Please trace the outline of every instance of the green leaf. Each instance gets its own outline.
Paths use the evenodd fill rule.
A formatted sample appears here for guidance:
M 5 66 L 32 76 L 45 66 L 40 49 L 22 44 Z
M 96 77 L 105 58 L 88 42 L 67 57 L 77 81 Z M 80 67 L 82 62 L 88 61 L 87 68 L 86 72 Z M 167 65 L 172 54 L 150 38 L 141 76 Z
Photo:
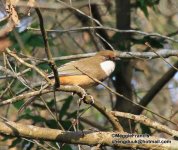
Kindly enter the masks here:
M 16 145 L 18 144 L 23 140 L 19 138 L 15 138 L 17 139 L 13 140 L 12 144 L 8 147 L 11 148 L 18 146 Z
M 54 107 L 54 99 L 50 100 L 48 103 L 47 101 L 47 106 L 50 108 Z
M 153 38 L 148 36 L 145 36 L 143 39 L 145 44 L 145 42 L 148 42 L 152 47 L 159 48 L 163 48 L 163 47 L 166 42 L 164 39 Z
M 65 130 L 69 130 L 70 128 L 70 131 L 73 131 L 72 122 L 69 120 L 63 120 L 65 121 L 61 120 L 60 123 L 63 127 Z M 56 121 L 57 120 L 52 119 L 51 120 L 47 120 L 46 123 L 46 125 L 50 128 L 55 129 L 59 129 L 59 127 Z M 79 127 L 83 129 L 83 127 L 80 123 Z
M 65 101 L 60 111 L 60 121 L 65 114 L 66 114 L 68 109 L 69 109 L 71 102 L 73 98 L 72 96 L 69 96 Z
M 67 129 L 71 128 L 70 130 L 74 129 L 72 127 L 71 129 L 72 124 L 70 120 L 64 120 L 66 121 L 62 121 L 60 122 L 62 126 L 63 126 L 65 130 L 69 130 Z
M 24 103 L 25 102 L 21 100 L 13 104 L 16 109 L 20 109 L 21 107 Z
M 34 121 L 35 123 L 46 122 L 46 119 L 40 116 L 36 116 L 29 114 L 24 114 L 20 116 L 19 119 L 28 119 L 29 120 L 30 119 Z
M 72 150 L 71 146 L 68 144 L 64 144 L 64 147 L 63 145 L 61 149 L 64 150 Z
M 140 124 L 141 129 L 143 134 L 147 133 L 147 134 L 151 135 L 151 131 L 149 127 L 143 124 Z
M 155 5 L 158 5 L 160 0 L 137 0 L 136 5 L 143 11 L 144 15 L 148 18 L 149 15 L 147 7 L 151 7 L 155 12 Z
M 140 39 L 136 38 L 131 38 L 132 43 L 137 44 L 144 44 L 146 42 L 150 43 L 151 46 L 157 48 L 163 48 L 164 44 L 166 44 L 167 43 L 165 39 L 157 38 L 148 36 L 144 36 L 146 37 Z
M 71 113 L 67 113 L 66 116 L 67 114 L 67 119 L 76 118 L 77 114 L 77 110 Z M 79 112 L 80 113 L 84 111 L 86 109 L 80 109 Z
M 24 101 L 21 100 L 13 104 L 14 106 L 17 110 L 21 109 L 22 105 L 23 107 Z M 23 111 L 25 115 L 26 114 L 30 114 L 31 113 L 31 109 L 27 108 Z
M 148 13 L 146 0 L 139 0 L 138 2 L 141 10 L 143 11 L 146 17 L 148 17 Z

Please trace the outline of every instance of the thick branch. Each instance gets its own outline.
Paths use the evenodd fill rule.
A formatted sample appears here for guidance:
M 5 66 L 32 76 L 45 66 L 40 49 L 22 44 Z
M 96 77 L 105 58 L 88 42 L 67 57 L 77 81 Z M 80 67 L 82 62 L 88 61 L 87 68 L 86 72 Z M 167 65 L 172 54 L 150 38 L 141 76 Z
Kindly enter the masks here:
M 120 134 L 121 136 L 119 137 L 115 137 L 115 135 L 119 135 L 119 133 L 120 132 L 103 132 L 85 131 L 73 132 L 69 131 L 65 131 L 53 129 L 38 127 L 30 125 L 25 125 L 8 121 L 9 122 L 0 122 L 0 132 L 4 134 L 21 137 L 34 139 L 52 141 L 58 141 L 58 142 L 74 144 L 89 145 L 91 146 L 99 144 L 104 145 L 119 147 L 126 148 L 142 148 L 146 149 L 155 148 L 158 150 L 169 150 L 175 149 L 173 150 L 178 150 L 178 141 L 172 140 L 167 140 L 162 138 L 150 137 L 149 136 L 145 137 L 135 137 L 130 134 L 124 133 L 126 134 Z M 157 141 L 161 141 L 161 142 L 165 141 L 169 141 L 171 143 L 142 143 L 145 141 L 150 141 L 148 140 Z M 138 141 L 141 143 L 131 144 L 123 144 L 124 141 Z M 121 137 L 122 135 L 128 136 L 130 138 L 125 138 Z M 113 143 L 116 142 L 118 143 Z
M 90 104 L 93 106 L 105 116 L 111 123 L 114 129 L 118 130 L 123 132 L 123 128 L 122 127 L 119 123 L 116 117 L 113 116 L 110 111 L 109 111 L 100 103 L 96 101 L 94 101 L 92 96 L 86 94 L 85 90 L 78 86 L 62 86 L 61 84 L 60 88 L 56 89 L 59 91 L 68 92 L 72 92 L 77 94 L 82 98 L 79 98 L 85 102 L 85 103 Z M 53 91 L 54 90 L 46 89 L 42 89 L 44 90 L 35 91 L 22 94 L 12 98 L 8 99 L 4 101 L 0 102 L 0 106 L 9 104 L 14 103 L 21 100 L 28 98 L 29 98 L 43 94 L 48 93 Z
M 14 103 L 21 100 L 35 96 L 51 92 L 53 92 L 53 90 L 49 89 L 41 89 L 43 90 L 39 89 L 41 90 L 29 92 L 27 93 L 23 93 L 19 95 L 14 97 L 0 102 L 0 106 L 9 104 Z M 56 89 L 59 91 L 68 92 L 74 92 L 78 94 L 80 96 L 87 99 L 89 102 L 89 98 L 91 98 L 85 95 L 87 95 L 85 91 L 86 90 L 84 90 L 81 88 L 77 86 L 61 86 L 60 89 Z
M 99 9 L 97 5 L 95 4 L 91 4 L 91 8 L 92 16 L 102 24 L 103 24 L 102 17 L 101 17 Z M 108 33 L 107 34 L 106 30 L 102 29 L 91 29 L 97 33 L 108 42 L 110 41 Z M 105 49 L 110 49 L 110 46 L 100 38 L 100 40 L 103 44 Z M 97 23 L 96 26 L 99 26 Z M 97 41 L 96 36 L 94 40 L 96 39 Z
M 147 117 L 143 115 L 136 115 L 129 113 L 114 111 L 112 111 L 112 114 L 117 117 L 127 118 L 143 124 L 147 126 L 151 127 L 155 129 L 166 133 L 170 135 L 178 137 L 178 131 L 174 130 L 171 129 L 166 126 L 159 123 L 155 121 L 154 121 Z
M 170 81 L 170 78 L 171 80 L 176 73 L 178 71 L 173 68 L 170 68 L 159 80 L 155 83 L 147 93 L 141 100 L 139 104 L 146 107 L 153 99 L 157 94 L 164 86 L 165 85 Z M 140 107 L 135 106 L 134 108 L 133 106 L 132 113 L 135 114 L 141 114 L 144 109 Z M 174 67 L 178 68 L 178 60 L 174 65 Z
M 145 59 L 149 59 L 147 60 L 153 59 L 160 58 L 161 55 L 162 57 L 166 58 L 174 56 L 177 57 L 178 55 L 178 50 L 165 49 L 161 49 L 157 51 L 157 54 L 156 54 L 153 52 L 121 52 L 116 50 L 117 56 L 118 58 L 123 59 L 136 59 L 140 58 Z M 89 53 L 85 54 L 81 54 L 65 56 L 57 57 L 53 57 L 53 60 L 58 61 L 67 60 L 78 59 L 90 57 L 95 55 L 97 53 Z M 48 60 L 47 58 L 41 59 L 36 58 L 32 57 L 30 57 L 22 59 L 27 61 L 30 60 L 36 61 L 37 64 L 48 62 Z M 0 79 L 6 78 L 9 77 L 13 77 L 11 76 L 1 76 Z M 157 55 L 158 53 L 159 55 L 159 56 Z

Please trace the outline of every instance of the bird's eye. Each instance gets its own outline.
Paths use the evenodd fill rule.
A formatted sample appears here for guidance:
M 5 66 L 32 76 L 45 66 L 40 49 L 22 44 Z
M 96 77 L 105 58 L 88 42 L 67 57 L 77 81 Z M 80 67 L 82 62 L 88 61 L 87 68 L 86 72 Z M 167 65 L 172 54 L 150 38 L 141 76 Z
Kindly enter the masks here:
M 110 56 L 109 59 L 110 60 L 115 60 L 115 57 Z
M 114 60 L 114 57 L 110 57 L 110 60 Z

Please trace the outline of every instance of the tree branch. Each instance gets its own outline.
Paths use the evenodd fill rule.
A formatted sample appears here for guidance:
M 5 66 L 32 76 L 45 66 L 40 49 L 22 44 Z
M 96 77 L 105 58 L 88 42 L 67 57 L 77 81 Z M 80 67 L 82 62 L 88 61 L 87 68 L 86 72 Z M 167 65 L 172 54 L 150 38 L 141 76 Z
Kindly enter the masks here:
M 143 124 L 147 126 L 151 127 L 157 130 L 161 131 L 170 135 L 178 137 L 178 131 L 174 130 L 171 129 L 166 126 L 159 123 L 155 121 L 154 121 L 147 117 L 143 115 L 136 115 L 129 113 L 114 111 L 110 112 L 115 116 L 118 117 L 127 118 Z
M 95 100 L 94 103 L 90 104 L 94 107 L 106 117 L 111 123 L 114 128 L 118 131 L 123 132 L 123 129 L 120 123 L 119 122 L 119 121 L 115 116 L 111 114 L 111 111 L 110 111 L 103 106 L 100 102 Z
M 29 3 L 29 1 L 12 1 L 12 4 L 18 7 L 30 7 L 35 8 L 50 9 L 55 9 L 62 10 L 67 9 L 70 7 L 68 6 L 62 5 L 57 2 L 52 1 L 54 2 L 50 3 L 52 2 L 39 1 L 41 2 L 35 1 L 33 3 Z M 72 2 L 73 7 L 77 7 L 79 8 L 83 6 L 88 5 L 88 1 L 76 1 Z M 91 0 L 91 4 L 96 4 L 98 5 L 103 4 L 99 2 L 94 0 Z
M 68 92 L 72 92 L 78 94 L 81 100 L 83 100 L 85 103 L 90 104 L 94 107 L 100 112 L 110 121 L 113 126 L 113 128 L 121 132 L 123 132 L 123 128 L 122 127 L 119 123 L 116 117 L 113 116 L 102 104 L 98 102 L 93 100 L 93 97 L 87 94 L 85 90 L 78 86 L 62 86 L 61 84 L 60 88 L 56 89 L 58 91 Z M 53 90 L 47 89 L 43 89 L 41 90 L 35 91 L 27 93 L 22 94 L 9 99 L 5 100 L 1 102 L 0 101 L 0 106 L 14 103 L 21 100 L 32 97 L 47 93 L 52 92 L 53 92 Z
M 178 40 L 164 35 L 162 35 L 158 33 L 150 33 L 142 31 L 136 30 L 122 30 L 110 27 L 104 26 L 89 27 L 91 26 L 87 27 L 73 28 L 70 29 L 60 30 L 51 29 L 53 30 L 45 30 L 48 32 L 57 32 L 61 33 L 70 32 L 76 32 L 89 30 L 94 29 L 102 29 L 116 32 L 121 33 L 128 33 L 139 34 L 145 36 L 150 36 L 157 37 L 169 40 L 177 43 L 178 41 Z M 27 29 L 35 31 L 39 31 L 39 29 L 35 28 L 28 27 Z
M 13 57 L 18 61 L 24 65 L 28 67 L 33 69 L 40 75 L 50 84 L 52 84 L 52 82 L 47 76 L 45 73 L 35 66 L 26 62 L 18 56 L 18 55 L 11 51 L 7 48 L 6 49 L 6 53 Z
M 121 52 L 117 50 L 116 51 L 117 54 L 116 54 L 118 58 L 123 59 L 137 59 L 139 58 L 151 60 L 152 59 L 160 58 L 161 55 L 164 58 L 172 57 L 173 56 L 178 57 L 178 50 L 165 49 L 161 49 L 157 51 L 157 54 L 156 54 L 153 52 Z M 89 53 L 85 54 L 81 54 L 65 56 L 55 57 L 53 57 L 53 60 L 56 61 L 69 60 L 85 58 L 90 57 L 95 55 L 97 53 Z M 33 57 L 31 57 L 23 55 L 21 56 L 24 57 L 23 60 L 28 61 L 28 60 L 32 60 L 36 62 L 36 65 L 43 63 L 48 62 L 48 58 L 40 59 Z M 14 76 L 0 76 L 0 79 L 9 78 Z M 159 55 L 159 56 L 157 55 L 158 53 Z
M 125 134 L 117 132 L 104 132 L 84 131 L 73 132 L 71 131 L 65 131 L 47 128 L 38 127 L 31 125 L 24 125 L 22 124 L 9 121 L 3 121 L 5 122 L 0 122 L 0 133 L 15 136 L 26 138 L 42 140 L 51 141 L 57 141 L 62 143 L 77 144 L 93 146 L 98 144 L 125 148 L 141 148 L 146 149 L 155 148 L 158 150 L 166 150 L 171 149 L 178 150 L 178 141 L 172 140 L 168 140 L 163 138 L 159 138 L 151 136 L 145 137 L 134 137 L 134 135 L 125 133 Z M 163 143 L 143 143 L 145 140 L 145 142 L 150 141 L 154 141 L 161 142 Z M 135 143 L 125 144 L 129 141 L 136 141 L 140 143 Z M 127 136 L 130 138 L 123 138 L 122 135 Z M 120 137 L 114 136 L 116 135 L 121 135 Z M 127 142 L 124 144 L 125 140 Z
M 47 34 L 44 27 L 44 23 L 42 15 L 39 9 L 40 8 L 35 8 L 36 12 L 37 12 L 40 24 L 40 27 L 44 43 L 45 47 L 45 50 L 47 57 L 49 61 L 48 60 L 49 65 L 51 68 L 53 72 L 55 80 L 55 88 L 58 88 L 60 86 L 60 82 L 58 72 L 57 67 L 53 59 L 49 46 Z
M 0 106 L 9 104 L 14 103 L 18 101 L 22 100 L 26 98 L 28 98 L 39 95 L 51 92 L 53 92 L 53 90 L 51 89 L 46 89 L 45 90 L 46 86 L 44 86 L 44 89 L 41 89 L 37 91 L 27 92 L 29 93 L 23 93 L 19 95 L 14 97 L 0 102 Z M 70 92 L 74 92 L 84 99 L 89 102 L 90 97 L 88 96 L 87 95 L 84 89 L 83 89 L 78 86 L 64 86 L 60 85 L 62 86 L 58 89 L 57 90 L 57 91 Z
M 173 56 L 178 57 L 178 50 L 170 49 L 159 49 L 156 54 L 153 52 L 122 52 L 118 50 L 115 50 L 116 53 L 116 57 L 122 59 L 137 59 L 141 58 L 142 59 L 146 59 L 150 60 L 153 59 L 160 58 L 161 55 L 164 58 L 172 57 Z M 90 57 L 95 55 L 97 53 L 89 53 L 85 54 L 80 54 L 72 55 L 57 57 L 53 57 L 53 60 L 57 61 L 68 60 L 78 59 Z M 32 57 L 27 56 L 29 57 L 28 58 L 24 58 L 24 60 L 32 60 L 37 62 L 35 63 L 41 63 L 48 62 L 48 59 L 47 58 L 41 59 L 36 58 Z M 23 57 L 26 57 L 24 54 Z M 159 56 L 157 55 L 158 53 L 159 55 Z
M 91 75 L 87 74 L 80 69 L 76 67 L 75 68 L 77 69 L 81 72 L 86 75 L 90 78 L 97 83 L 99 83 L 100 84 L 112 93 L 118 96 L 119 97 L 120 97 L 124 100 L 125 100 L 130 103 L 142 108 L 143 109 L 148 111 L 155 115 L 160 117 L 161 118 L 174 124 L 175 125 L 177 124 L 171 121 L 171 120 L 164 117 L 163 116 L 156 113 L 148 108 L 145 107 L 133 101 L 127 97 L 122 94 L 121 94 L 117 92 L 116 92 L 106 85 L 104 84 L 100 81 L 95 78 L 94 79 Z M 102 105 L 100 104 L 97 106 L 99 107 Z
M 165 85 L 169 82 L 167 81 L 170 81 L 177 72 L 177 70 L 175 70 L 175 69 L 171 67 L 159 80 L 155 83 L 147 93 L 141 100 L 139 104 L 145 107 L 151 102 L 156 95 L 164 86 Z M 132 113 L 135 114 L 141 114 L 144 109 L 140 107 L 136 106 L 134 106 L 132 110 Z M 177 68 L 178 68 L 178 60 L 173 66 Z

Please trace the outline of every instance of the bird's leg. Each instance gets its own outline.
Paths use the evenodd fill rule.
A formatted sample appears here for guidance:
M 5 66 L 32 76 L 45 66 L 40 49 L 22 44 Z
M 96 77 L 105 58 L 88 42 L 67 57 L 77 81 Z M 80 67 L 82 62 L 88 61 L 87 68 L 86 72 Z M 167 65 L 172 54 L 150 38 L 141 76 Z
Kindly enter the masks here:
M 81 96 L 78 101 L 79 106 L 80 106 L 83 100 L 84 100 L 87 95 L 87 94 L 84 89 L 83 89 L 80 87 L 82 91 L 82 92 Z
M 86 92 L 85 92 L 79 100 L 80 103 L 83 101 L 88 104 L 93 104 L 94 103 L 94 99 L 92 95 L 91 95 Z
M 86 104 L 94 104 L 94 99 L 92 95 L 86 95 L 83 100 Z
M 77 85 L 76 85 L 72 88 L 74 88 L 74 92 L 73 90 L 72 95 L 76 94 L 80 97 L 78 101 L 79 107 L 81 105 L 82 101 L 83 101 L 88 104 L 93 104 L 94 102 L 94 98 L 90 95 L 81 87 Z

